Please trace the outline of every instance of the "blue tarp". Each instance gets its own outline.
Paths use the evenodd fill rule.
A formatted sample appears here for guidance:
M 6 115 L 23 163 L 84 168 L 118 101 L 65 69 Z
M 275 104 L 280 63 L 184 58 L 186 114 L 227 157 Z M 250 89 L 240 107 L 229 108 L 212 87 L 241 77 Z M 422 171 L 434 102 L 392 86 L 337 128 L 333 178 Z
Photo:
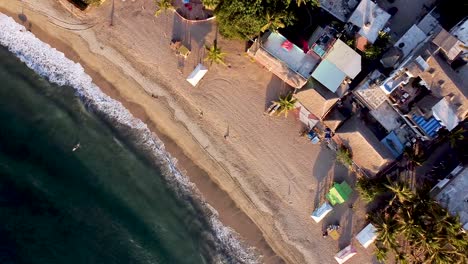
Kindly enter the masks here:
M 434 137 L 437 133 L 437 132 L 442 126 L 439 122 L 438 120 L 437 120 L 433 117 L 427 120 L 423 117 L 415 114 L 413 114 L 413 118 L 412 118 L 420 128 L 424 130 L 425 133 L 431 137 Z
M 382 143 L 388 148 L 395 158 L 397 158 L 402 154 L 404 150 L 404 146 L 401 142 L 393 130 L 392 132 L 387 135 L 381 142 Z

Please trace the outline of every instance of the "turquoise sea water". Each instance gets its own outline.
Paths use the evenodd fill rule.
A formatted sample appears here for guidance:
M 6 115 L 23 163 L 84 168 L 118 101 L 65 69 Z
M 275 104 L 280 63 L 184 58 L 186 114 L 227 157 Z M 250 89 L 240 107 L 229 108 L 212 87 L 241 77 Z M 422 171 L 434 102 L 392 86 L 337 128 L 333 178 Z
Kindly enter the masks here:
M 28 68 L 0 45 L 0 263 L 39 263 L 43 264 L 66 263 L 212 263 L 214 254 L 220 251 L 213 239 L 213 231 L 208 228 L 208 220 L 192 202 L 180 198 L 165 182 L 159 170 L 139 151 L 129 143 L 127 137 L 116 132 L 112 125 L 104 122 L 96 115 L 87 110 L 71 88 L 51 84 Z M 235 262 L 234 258 L 226 252 L 222 252 L 228 262 Z M 73 153 L 72 148 L 79 142 L 81 147 Z

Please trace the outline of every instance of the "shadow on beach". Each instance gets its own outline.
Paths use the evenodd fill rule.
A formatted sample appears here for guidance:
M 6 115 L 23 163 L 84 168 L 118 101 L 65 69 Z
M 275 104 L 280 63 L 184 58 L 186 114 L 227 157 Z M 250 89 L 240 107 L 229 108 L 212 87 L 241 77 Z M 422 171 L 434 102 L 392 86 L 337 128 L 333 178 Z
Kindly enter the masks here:
M 194 52 L 192 49 L 197 49 L 204 48 L 205 44 L 211 45 L 213 41 L 207 39 L 207 35 L 212 32 L 212 22 L 208 21 L 202 22 L 191 22 L 183 19 L 175 13 L 173 17 L 172 36 L 172 40 L 180 40 L 186 47 Z
M 282 80 L 275 75 L 272 75 L 272 77 L 269 83 L 266 88 L 265 101 L 265 111 L 272 103 L 272 101 L 278 101 L 279 97 L 287 95 L 289 92 L 293 93 L 293 88 L 288 85 Z

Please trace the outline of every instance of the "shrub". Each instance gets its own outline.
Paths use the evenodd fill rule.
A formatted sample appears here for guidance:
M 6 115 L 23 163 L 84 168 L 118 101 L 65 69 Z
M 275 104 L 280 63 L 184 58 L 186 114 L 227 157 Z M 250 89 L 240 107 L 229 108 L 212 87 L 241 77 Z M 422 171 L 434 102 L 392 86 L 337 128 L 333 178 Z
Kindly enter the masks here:
M 351 154 L 349 150 L 344 146 L 340 146 L 337 151 L 336 154 L 336 160 L 348 167 L 350 167 L 352 164 L 353 163 Z

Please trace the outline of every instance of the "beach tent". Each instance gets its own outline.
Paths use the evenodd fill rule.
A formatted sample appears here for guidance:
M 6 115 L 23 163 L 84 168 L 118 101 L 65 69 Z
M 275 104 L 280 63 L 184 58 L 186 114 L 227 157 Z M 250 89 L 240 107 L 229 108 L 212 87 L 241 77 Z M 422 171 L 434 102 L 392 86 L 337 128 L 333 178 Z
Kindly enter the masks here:
M 363 247 L 366 248 L 377 238 L 377 234 L 376 229 L 372 224 L 368 224 L 363 230 L 356 235 L 356 238 Z
M 326 196 L 329 201 L 330 201 L 331 205 L 341 204 L 345 202 L 349 198 L 352 191 L 351 187 L 350 187 L 345 180 L 341 184 L 335 183 Z
M 199 64 L 198 64 L 192 73 L 188 76 L 187 81 L 193 85 L 194 86 L 196 86 L 206 73 L 208 71 L 206 67 L 204 67 L 201 63 Z
M 345 262 L 355 255 L 357 253 L 353 246 L 351 245 L 348 246 L 339 252 L 335 255 L 335 258 L 338 263 L 341 264 Z
M 312 218 L 318 223 L 330 212 L 332 211 L 332 208 L 330 204 L 326 202 L 323 205 L 318 208 L 312 213 L 311 218 Z

